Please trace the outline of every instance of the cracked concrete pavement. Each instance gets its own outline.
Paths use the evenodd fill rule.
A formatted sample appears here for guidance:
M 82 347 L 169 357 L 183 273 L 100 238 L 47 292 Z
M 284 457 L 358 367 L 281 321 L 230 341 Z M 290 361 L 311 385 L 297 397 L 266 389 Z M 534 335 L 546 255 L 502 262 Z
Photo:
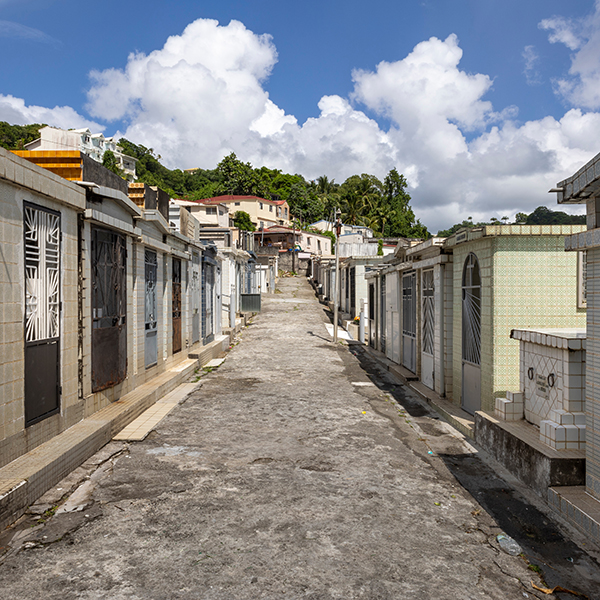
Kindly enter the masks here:
M 327 315 L 304 278 L 284 278 L 277 284 L 280 292 L 262 299 L 264 309 L 245 330 L 221 367 L 203 376 L 200 386 L 141 443 L 111 443 L 39 501 L 21 521 L 0 536 L 4 554 L 0 568 L 0 596 L 4 599 L 299 599 L 499 599 L 573 597 L 561 594 L 547 595 L 533 588 L 545 584 L 528 563 L 535 559 L 548 583 L 578 590 L 589 598 L 600 597 L 600 570 L 595 558 L 564 539 L 562 531 L 481 461 L 477 450 L 398 382 L 381 372 L 361 347 L 333 344 L 326 330 Z M 521 535 L 517 520 L 502 515 L 506 506 L 509 514 L 536 514 L 557 546 L 548 553 L 544 542 Z M 505 531 L 522 545 L 525 556 L 511 556 L 501 550 L 495 536 Z M 560 565 L 562 548 L 571 560 Z

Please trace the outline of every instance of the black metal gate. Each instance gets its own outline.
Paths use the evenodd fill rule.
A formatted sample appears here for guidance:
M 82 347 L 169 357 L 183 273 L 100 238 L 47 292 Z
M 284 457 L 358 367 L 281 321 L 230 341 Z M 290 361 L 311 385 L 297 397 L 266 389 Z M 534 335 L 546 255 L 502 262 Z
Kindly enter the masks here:
M 28 203 L 24 203 L 25 309 L 25 425 L 29 426 L 59 411 L 60 403 L 60 246 L 61 239 L 60 214 Z
M 177 258 L 173 258 L 172 267 L 173 267 L 172 276 L 172 316 L 173 338 L 173 353 L 181 352 L 182 347 L 182 339 L 181 316 L 182 303 L 181 286 L 181 260 Z
M 375 304 L 375 284 L 369 284 L 369 302 L 368 306 L 369 314 L 369 344 L 371 348 L 376 348 L 376 341 L 375 318 L 376 309 Z
M 157 297 L 157 293 L 158 259 L 157 254 L 154 250 L 145 249 L 145 326 L 145 367 L 148 368 L 157 364 L 157 339 L 158 335 L 157 320 L 158 316 Z
M 350 288 L 349 292 L 350 296 L 350 314 L 353 319 L 356 315 L 356 268 L 351 266 L 350 271 Z
M 126 285 L 126 245 L 124 236 L 112 231 L 98 228 L 92 228 L 92 387 L 92 391 L 96 392 L 112 387 L 125 379 L 127 371 Z
M 191 308 L 192 330 L 192 344 L 198 342 L 200 338 L 200 266 L 200 256 L 195 250 L 192 255 L 191 295 Z

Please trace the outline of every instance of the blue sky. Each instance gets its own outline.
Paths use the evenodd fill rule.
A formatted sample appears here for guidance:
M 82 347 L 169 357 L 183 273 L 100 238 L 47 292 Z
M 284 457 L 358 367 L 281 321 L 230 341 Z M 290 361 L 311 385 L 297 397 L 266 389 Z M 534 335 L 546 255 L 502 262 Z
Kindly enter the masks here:
M 600 5 L 593 0 L 516 0 L 301 1 L 145 1 L 84 3 L 67 0 L 0 0 L 0 53 L 4 58 L 0 72 L 0 120 L 22 123 L 41 121 L 63 127 L 89 127 L 109 135 L 116 133 L 155 149 L 170 167 L 212 167 L 232 149 L 242 159 L 314 178 L 324 173 L 340 182 L 353 173 L 370 172 L 382 177 L 392 166 L 407 174 L 416 214 L 434 231 L 467 216 L 484 219 L 532 210 L 541 203 L 557 208 L 547 190 L 600 151 Z

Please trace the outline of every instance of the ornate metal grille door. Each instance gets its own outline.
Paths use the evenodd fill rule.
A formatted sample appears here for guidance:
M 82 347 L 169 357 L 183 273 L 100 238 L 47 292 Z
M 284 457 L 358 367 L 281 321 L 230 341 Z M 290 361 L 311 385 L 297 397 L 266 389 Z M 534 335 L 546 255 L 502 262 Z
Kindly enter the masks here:
M 25 203 L 24 208 L 25 299 L 25 425 L 30 425 L 58 412 L 60 404 L 60 293 L 60 213 Z
M 198 342 L 200 338 L 200 258 L 198 252 L 193 252 L 192 263 L 191 290 L 191 301 L 192 323 L 192 343 Z
M 424 384 L 430 388 L 434 388 L 434 346 L 435 318 L 434 275 L 433 269 L 422 271 L 422 344 L 421 367 L 421 379 Z
M 434 355 L 434 328 L 435 324 L 434 303 L 434 281 L 433 270 L 427 270 L 423 272 L 422 292 L 423 314 L 423 353 Z
M 402 276 L 402 312 L 403 334 L 403 347 L 402 364 L 414 373 L 416 369 L 416 329 L 416 276 L 415 272 Z
M 462 405 L 465 410 L 472 413 L 481 408 L 481 281 L 479 265 L 476 255 L 471 252 L 466 258 L 463 270 L 462 285 L 462 360 L 463 364 L 462 389 Z
M 124 237 L 109 230 L 92 228 L 92 391 L 96 392 L 114 386 L 125 379 L 127 368 L 126 305 L 126 249 Z
M 157 282 L 158 264 L 156 252 L 146 249 L 145 252 L 145 367 L 147 368 L 157 364 L 157 318 L 158 314 L 157 301 Z
M 182 347 L 182 329 L 181 322 L 182 300 L 181 271 L 181 260 L 173 257 L 172 262 L 172 309 L 173 347 L 173 353 L 181 352 Z

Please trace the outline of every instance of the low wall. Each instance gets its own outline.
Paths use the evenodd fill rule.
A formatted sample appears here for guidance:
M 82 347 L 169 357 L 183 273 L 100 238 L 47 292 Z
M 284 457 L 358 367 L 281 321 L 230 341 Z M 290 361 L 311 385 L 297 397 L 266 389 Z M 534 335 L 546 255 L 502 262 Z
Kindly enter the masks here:
M 475 415 L 474 428 L 474 440 L 487 451 L 511 473 L 545 499 L 547 495 L 549 486 L 570 486 L 585 485 L 585 458 L 567 455 L 562 451 L 553 450 L 549 447 L 545 448 L 538 442 L 540 447 L 536 447 L 533 443 L 519 438 L 506 429 L 494 418 L 482 411 L 477 411 Z
M 300 258 L 296 255 L 294 258 L 294 266 L 292 263 L 293 256 L 291 252 L 283 252 L 279 254 L 279 269 L 285 271 L 291 271 L 293 270 L 298 274 L 305 276 L 310 274 L 309 272 L 311 264 L 310 258 Z

